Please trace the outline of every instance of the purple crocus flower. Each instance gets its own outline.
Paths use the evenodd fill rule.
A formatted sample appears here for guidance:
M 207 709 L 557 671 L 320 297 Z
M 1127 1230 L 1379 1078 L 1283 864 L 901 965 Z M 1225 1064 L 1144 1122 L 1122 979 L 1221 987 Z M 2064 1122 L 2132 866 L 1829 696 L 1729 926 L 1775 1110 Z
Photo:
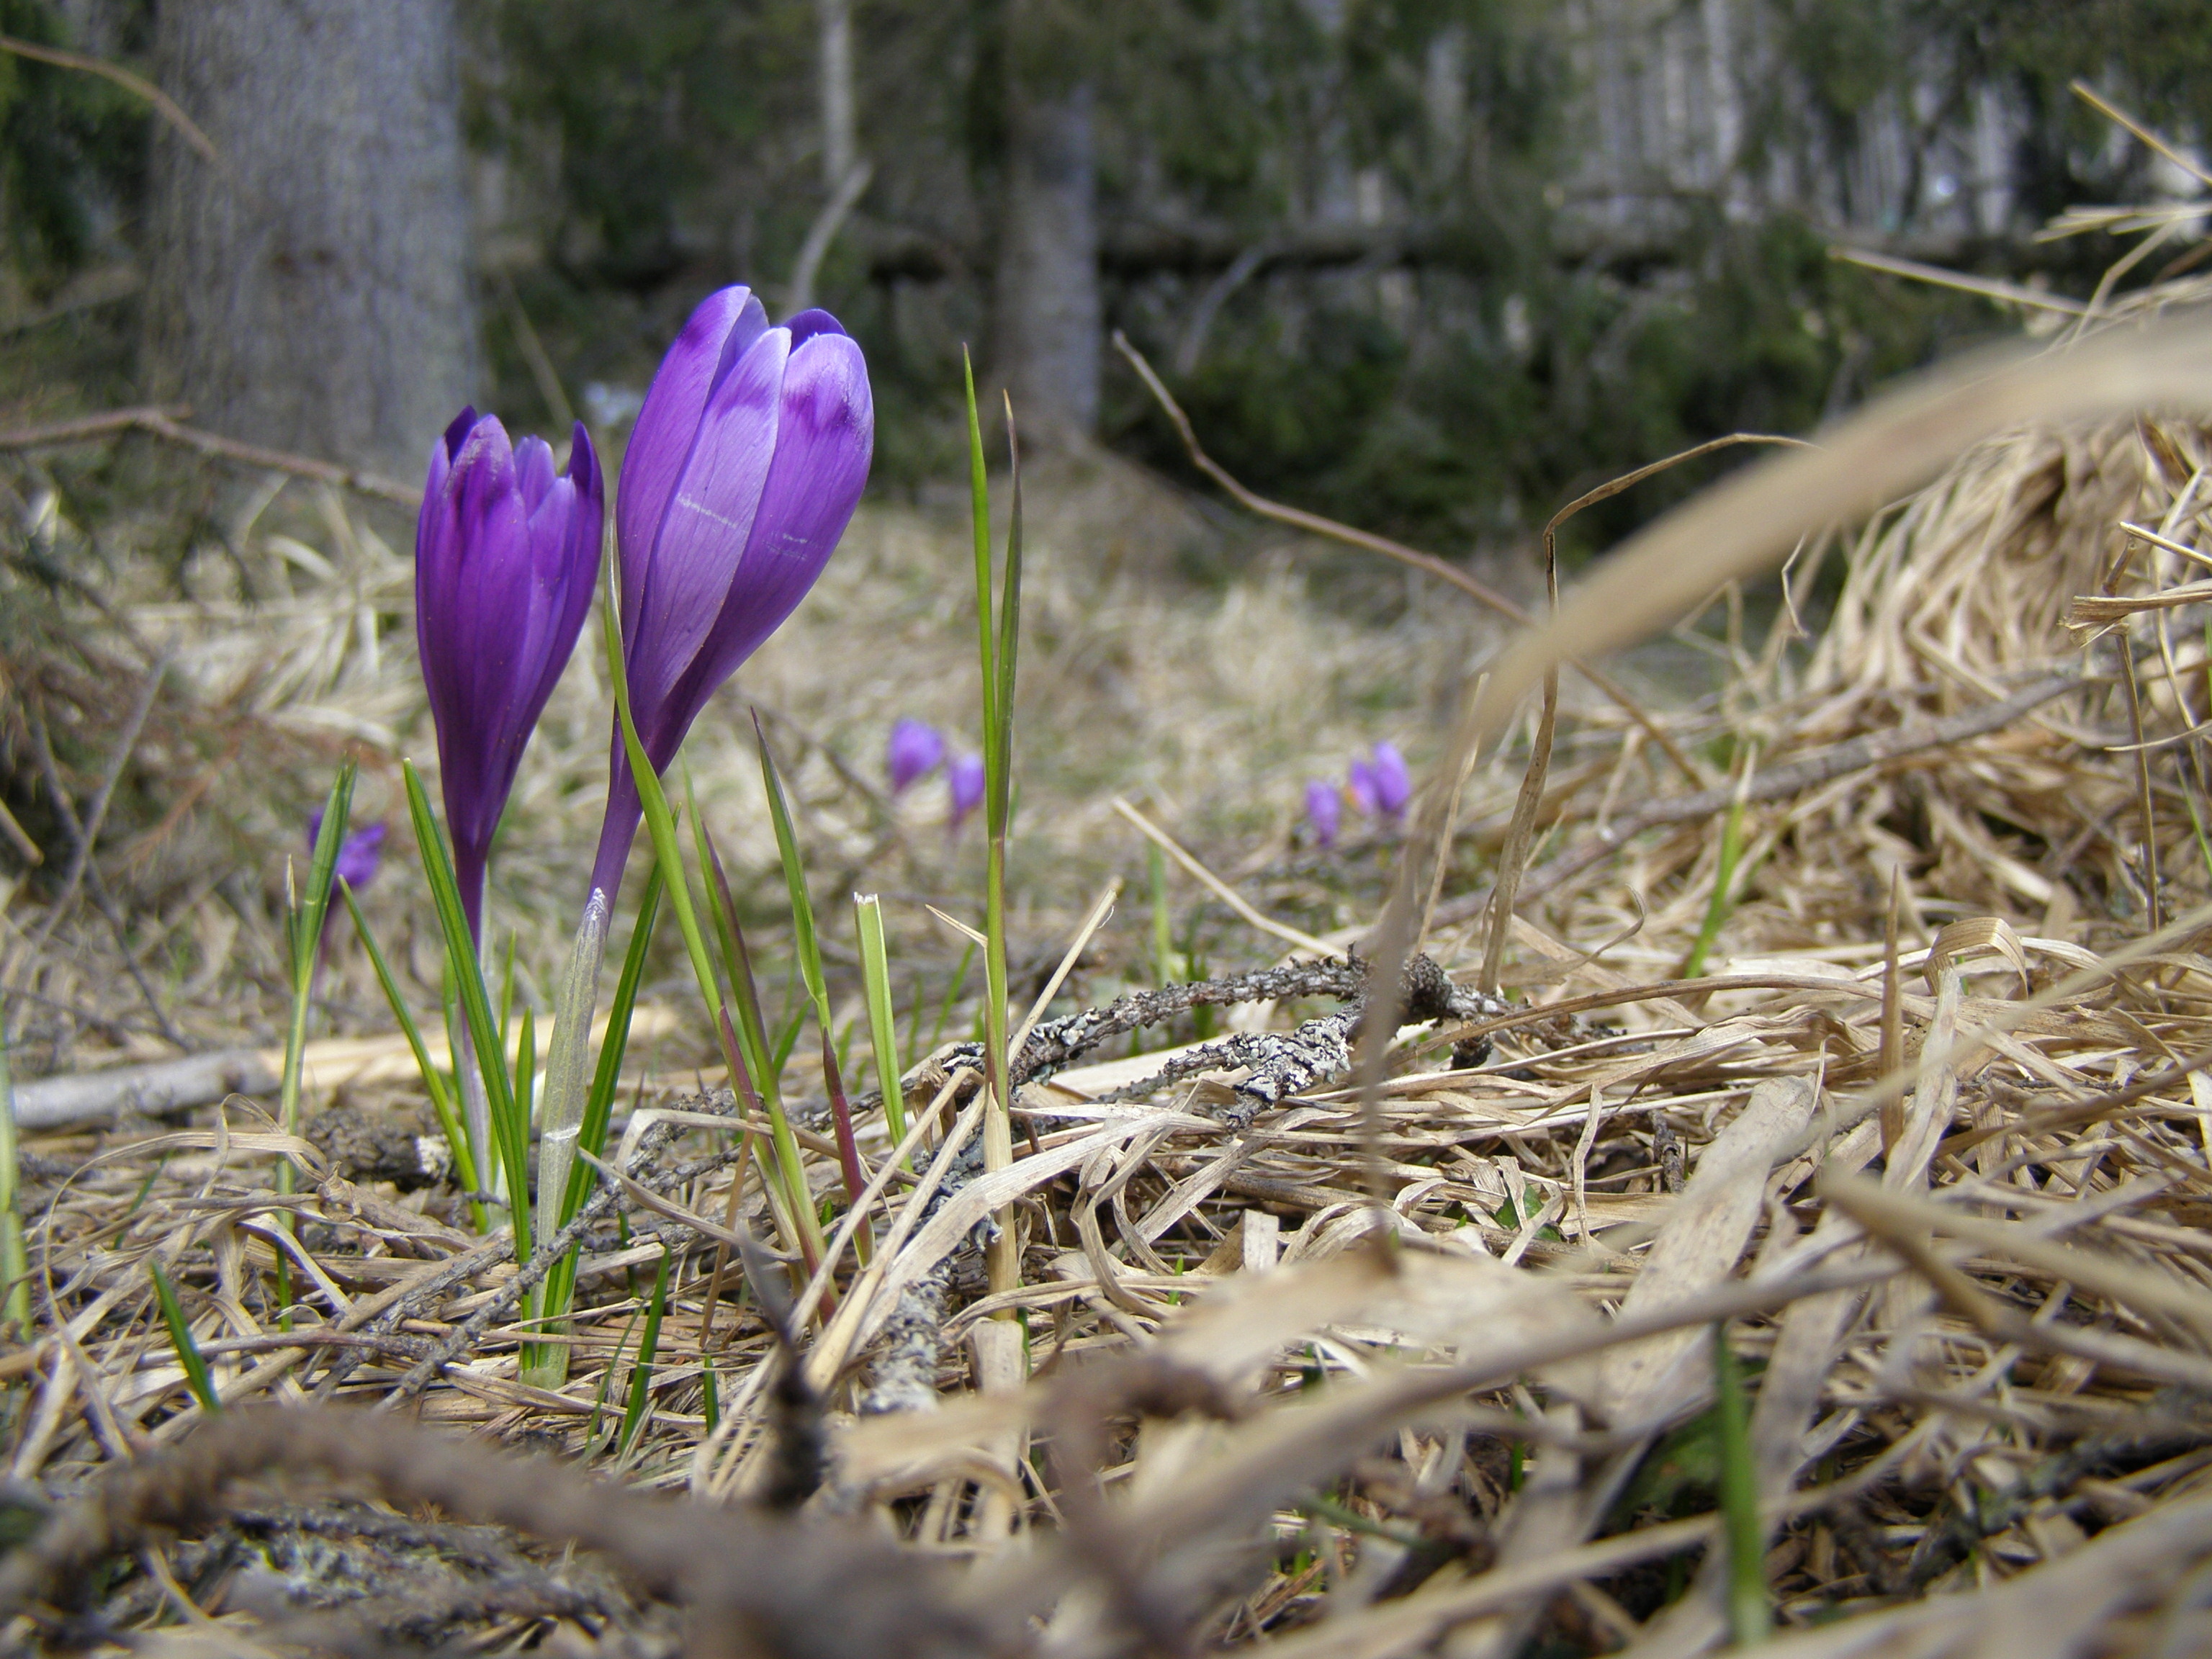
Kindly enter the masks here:
M 1304 800 L 1307 818 L 1317 845 L 1325 850 L 1333 847 L 1339 837 L 1341 825 L 1341 795 L 1336 787 L 1323 780 L 1313 779 L 1306 782 Z
M 872 451 L 872 402 L 862 352 L 827 312 L 809 310 L 772 329 L 759 300 L 741 285 L 714 293 L 695 310 L 655 374 L 625 451 L 617 512 L 623 647 L 633 715 L 647 759 L 665 769 L 708 698 L 786 618 L 817 580 L 852 515 L 867 475 Z M 606 812 L 591 880 L 611 903 L 642 809 L 617 729 Z
M 1409 771 L 1405 758 L 1395 744 L 1385 739 L 1374 745 L 1371 773 L 1376 804 L 1382 816 L 1394 820 L 1402 815 L 1411 800 L 1413 790 Z
M 900 793 L 933 770 L 944 760 L 946 747 L 944 738 L 934 727 L 910 717 L 903 717 L 894 725 L 887 745 L 887 768 L 893 794 Z
M 380 851 L 386 835 L 386 824 L 375 821 L 350 834 L 341 842 L 333 870 L 333 880 L 342 879 L 356 893 L 367 887 L 379 872 Z M 310 859 L 320 832 L 324 814 L 319 807 L 311 814 L 307 836 Z
M 576 425 L 568 471 L 556 475 L 550 447 L 534 436 L 513 446 L 498 419 L 465 408 L 433 447 L 417 532 L 416 592 L 419 654 L 437 736 L 443 794 L 460 899 L 472 933 L 481 937 L 482 901 L 488 852 L 527 740 L 574 647 L 595 587 L 604 516 L 602 478 L 585 428 Z
M 1372 817 L 1379 815 L 1380 810 L 1378 787 L 1373 767 L 1364 759 L 1354 758 L 1350 765 L 1346 793 L 1355 809 L 1363 815 Z
M 952 759 L 948 769 L 951 810 L 947 830 L 957 833 L 967 817 L 982 803 L 986 787 L 985 760 L 979 755 L 963 755 Z

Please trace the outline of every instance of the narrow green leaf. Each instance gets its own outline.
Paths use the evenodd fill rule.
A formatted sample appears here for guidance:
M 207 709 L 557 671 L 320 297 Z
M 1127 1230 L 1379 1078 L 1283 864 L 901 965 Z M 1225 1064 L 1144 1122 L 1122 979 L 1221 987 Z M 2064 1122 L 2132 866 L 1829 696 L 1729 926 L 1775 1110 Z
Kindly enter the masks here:
M 210 1415 L 220 1413 L 223 1408 L 203 1357 L 184 1316 L 169 1279 L 157 1259 L 149 1258 L 147 1263 L 161 1311 L 173 1346 L 190 1389 L 204 1410 Z
M 981 669 L 983 730 L 987 767 L 998 730 L 994 705 L 997 685 L 992 606 L 992 554 L 990 544 L 988 475 L 975 394 L 972 362 L 963 346 L 964 397 L 968 431 L 979 631 L 979 659 Z
M 340 765 L 326 799 L 310 863 L 306 892 L 294 889 L 287 919 L 291 963 L 293 1003 L 281 1089 L 282 1120 L 287 1133 L 297 1135 L 300 1127 L 301 1075 L 315 966 L 338 853 L 347 830 L 356 767 L 349 761 Z M 281 1161 L 276 1173 L 279 1191 L 291 1191 L 291 1168 Z
M 711 1019 L 718 1028 L 726 1019 L 724 1004 L 690 893 L 673 820 L 661 783 L 645 753 L 632 712 L 616 599 L 618 586 L 611 568 L 605 580 L 608 600 L 604 608 L 605 650 L 626 757 L 637 786 L 646 822 L 700 991 Z M 824 1244 L 807 1197 L 798 1145 L 781 1106 L 771 1099 L 769 1114 L 778 1176 L 784 1185 L 799 1236 L 793 1240 L 811 1269 L 821 1258 Z
M 996 729 L 987 823 L 991 835 L 1002 839 L 1009 833 L 1012 807 L 1012 740 L 1024 552 L 1023 496 L 1018 447 L 1014 437 L 1013 415 L 1010 400 L 1006 410 L 1011 460 L 1011 501 L 1006 555 L 999 604 L 999 639 L 994 665 L 996 684 L 988 713 L 994 718 Z
M 899 1062 L 886 939 L 879 896 L 854 895 L 870 1035 L 887 1125 L 894 1146 L 905 1138 L 907 1121 Z
M 826 1030 L 830 1018 L 828 992 L 805 873 L 779 772 L 757 709 L 752 714 L 759 757 L 793 922 L 795 950 L 800 973 L 820 1022 Z
M 769 1045 L 754 973 L 722 860 L 695 799 L 691 801 L 695 840 L 704 872 L 710 916 L 714 926 L 736 1011 L 736 1037 L 744 1069 L 757 1092 L 773 1088 L 767 1069 Z
M 482 1190 L 478 1173 L 454 1103 L 441 1072 L 432 1062 L 424 1040 L 387 962 L 369 928 L 349 884 L 341 878 L 337 887 L 392 1011 L 411 1050 L 422 1083 L 451 1150 L 455 1176 L 466 1192 Z M 486 1219 L 480 1204 L 472 1206 L 473 1220 L 478 1231 L 486 1231 Z
M 21 1176 L 14 1100 L 4 1024 L 0 1024 L 0 1318 L 14 1327 L 16 1340 L 28 1340 L 32 1330 L 27 1259 L 20 1200 Z
M 617 1444 L 617 1456 L 627 1458 L 643 1425 L 656 1358 L 658 1340 L 666 1302 L 672 1253 L 664 1250 L 659 1261 L 637 1358 L 631 1369 L 629 1400 Z
M 535 1086 L 536 1060 L 534 1010 L 526 1005 L 522 1011 L 516 1047 L 514 1111 L 514 1125 L 520 1145 L 527 1146 L 532 1121 Z
M 1757 1475 L 1741 1369 L 1729 1344 L 1724 1322 L 1712 1326 L 1712 1352 L 1717 1395 L 1717 1425 L 1720 1466 L 1720 1494 L 1729 1566 L 1730 1623 L 1735 1646 L 1748 1647 L 1765 1641 L 1771 1629 L 1771 1614 L 1764 1568 L 1764 1532 L 1759 1512 Z
M 720 1417 L 718 1382 L 711 1355 L 702 1354 L 703 1408 L 706 1434 L 710 1439 L 719 1429 Z
M 527 1145 L 512 1146 L 507 1132 L 514 1119 L 514 1099 L 505 1054 L 494 1026 L 489 1000 L 477 952 L 462 910 L 448 848 L 419 775 L 410 761 L 403 761 L 403 772 L 413 826 L 447 949 L 448 969 L 483 1084 L 495 1140 L 501 1142 L 489 1150 L 509 1180 L 507 1200 L 519 1249 L 529 1237 L 526 1174 Z

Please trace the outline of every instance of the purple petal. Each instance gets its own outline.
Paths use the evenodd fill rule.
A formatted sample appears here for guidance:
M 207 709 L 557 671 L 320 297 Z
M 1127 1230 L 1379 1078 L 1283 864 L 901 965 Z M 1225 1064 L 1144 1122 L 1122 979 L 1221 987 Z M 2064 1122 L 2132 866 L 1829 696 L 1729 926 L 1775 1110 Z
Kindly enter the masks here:
M 716 291 L 695 309 L 655 374 L 625 448 L 617 509 L 626 640 L 631 636 L 646 569 L 670 503 L 691 454 L 710 395 L 769 327 L 765 310 L 749 289 L 737 285 Z
M 954 758 L 948 769 L 951 808 L 949 829 L 957 831 L 964 820 L 982 802 L 986 784 L 985 763 L 981 756 L 965 755 Z
M 750 536 L 712 628 L 670 695 L 659 722 L 665 750 L 653 749 L 656 764 L 666 764 L 699 709 L 750 655 L 784 622 L 817 580 L 851 519 L 866 482 L 872 452 L 872 405 L 865 366 L 858 346 L 844 336 L 821 334 L 792 356 L 783 378 L 773 459 L 752 520 Z M 668 530 L 674 531 L 683 499 L 691 494 L 692 475 L 687 474 L 684 489 L 672 509 Z M 756 351 L 770 350 L 773 334 Z M 708 452 L 704 430 L 699 455 Z
M 1377 805 L 1384 816 L 1395 817 L 1403 813 L 1411 800 L 1413 791 L 1409 771 L 1405 758 L 1395 744 L 1385 739 L 1374 746 L 1372 774 Z
M 1316 842 L 1323 850 L 1333 847 L 1340 835 L 1341 824 L 1341 797 L 1338 788 L 1323 780 L 1313 779 L 1305 785 L 1305 806 L 1307 817 Z
M 895 723 L 887 744 L 887 769 L 893 794 L 902 793 L 942 763 L 945 750 L 945 738 L 934 727 L 908 716 Z
M 532 730 L 574 647 L 595 585 L 603 514 L 600 475 L 587 438 L 578 429 L 568 475 L 554 474 L 550 448 L 535 438 L 512 447 L 500 422 L 485 416 L 464 438 L 418 523 L 416 584 L 418 647 L 438 740 L 442 790 L 463 902 L 473 927 L 479 923 L 484 860 Z
M 740 587 L 738 578 L 776 453 L 788 336 L 771 330 L 714 390 L 701 418 L 698 438 L 670 500 L 634 599 L 625 572 L 626 652 L 635 717 L 655 767 L 665 766 L 713 685 L 686 709 L 672 707 L 676 684 L 691 670 Z

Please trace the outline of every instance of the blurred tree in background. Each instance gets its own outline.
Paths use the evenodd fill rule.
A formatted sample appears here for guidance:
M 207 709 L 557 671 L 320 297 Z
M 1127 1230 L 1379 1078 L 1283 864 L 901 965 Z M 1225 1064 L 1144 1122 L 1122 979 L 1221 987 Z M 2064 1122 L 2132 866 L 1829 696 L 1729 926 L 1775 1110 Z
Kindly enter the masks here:
M 2065 205 L 2197 190 L 2069 94 L 2081 75 L 2188 144 L 2212 128 L 2212 8 L 2180 0 L 454 0 L 475 227 L 465 277 L 483 319 L 477 392 L 523 425 L 550 428 L 570 411 L 618 428 L 684 311 L 715 283 L 751 281 L 778 311 L 806 298 L 834 307 L 869 349 L 883 414 L 878 487 L 897 490 L 947 470 L 950 398 L 965 342 L 1039 434 L 1097 438 L 1173 472 L 1182 466 L 1170 435 L 1103 338 L 1122 327 L 1170 379 L 1218 456 L 1259 489 L 1454 551 L 1515 540 L 1578 485 L 1727 429 L 1804 430 L 1954 343 L 2011 325 L 1987 304 L 1835 261 L 1838 243 L 2081 292 L 2118 249 L 2105 237 L 2038 245 L 2034 229 Z M 114 394 L 118 341 L 167 313 L 122 295 L 129 272 L 161 269 L 179 221 L 148 183 L 146 108 L 93 76 L 15 58 L 0 62 L 0 231 L 8 259 L 11 396 L 76 360 L 88 400 Z M 166 79 L 160 42 L 212 0 L 0 0 L 11 35 L 69 45 L 153 75 L 186 103 L 222 93 Z M 1671 478 L 1577 527 L 1595 542 L 1701 480 Z M 306 181 L 334 178 L 313 136 L 292 140 Z

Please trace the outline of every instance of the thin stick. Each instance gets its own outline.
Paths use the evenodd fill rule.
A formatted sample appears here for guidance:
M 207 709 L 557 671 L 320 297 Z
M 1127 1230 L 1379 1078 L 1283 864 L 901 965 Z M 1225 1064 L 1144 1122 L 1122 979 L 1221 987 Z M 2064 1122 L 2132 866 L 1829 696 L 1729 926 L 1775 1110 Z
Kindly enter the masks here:
M 129 70 L 101 58 L 0 34 L 0 51 L 57 66 L 90 74 L 111 82 L 147 101 L 207 162 L 220 165 L 220 154 L 210 138 L 173 100 L 155 84 Z
M 311 478 L 414 508 L 420 506 L 421 489 L 375 473 L 235 441 L 179 423 L 188 408 L 131 407 L 42 426 L 0 430 L 0 451 L 72 445 L 130 430 L 140 431 L 243 465 Z
M 1893 866 L 1885 933 L 1885 951 L 1878 1071 L 1883 1078 L 1895 1073 L 1903 1064 L 1902 1006 L 1899 971 L 1899 918 L 1903 898 L 1903 874 L 1901 866 Z M 1886 1158 L 1904 1133 L 1904 1108 L 1902 1096 L 1883 1102 L 1880 1115 L 1881 1146 Z

